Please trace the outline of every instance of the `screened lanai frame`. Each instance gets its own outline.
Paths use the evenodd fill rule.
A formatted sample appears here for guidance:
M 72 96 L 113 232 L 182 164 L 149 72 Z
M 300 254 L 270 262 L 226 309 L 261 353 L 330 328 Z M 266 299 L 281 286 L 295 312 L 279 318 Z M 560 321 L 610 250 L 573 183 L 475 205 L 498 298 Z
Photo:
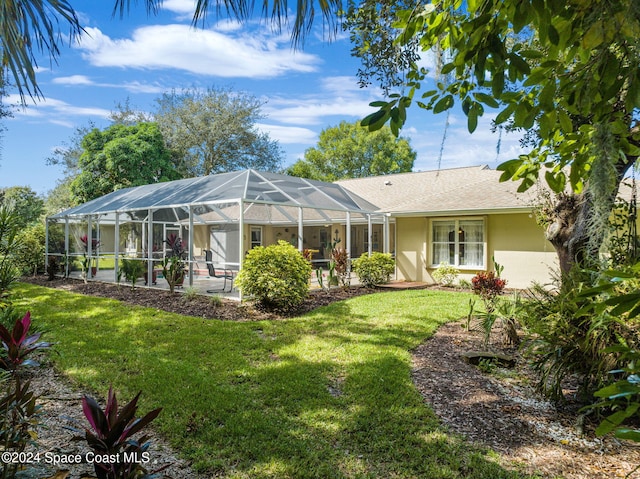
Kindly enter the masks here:
M 338 185 L 272 173 L 244 170 L 235 172 L 147 185 L 119 190 L 76 207 L 51 216 L 47 220 L 47 265 L 51 256 L 97 262 L 103 257 L 114 256 L 114 281 L 118 281 L 120 258 L 133 257 L 147 262 L 147 282 L 152 283 L 153 266 L 162 260 L 165 253 L 164 242 L 169 232 L 173 232 L 186 240 L 188 248 L 188 283 L 193 286 L 194 268 L 197 252 L 210 238 L 196 238 L 195 228 L 205 226 L 204 231 L 219 229 L 236 233 L 237 258 L 232 262 L 229 257 L 217 262 L 221 267 L 241 270 L 245 252 L 251 247 L 253 231 L 247 231 L 247 227 L 269 226 L 272 233 L 271 244 L 282 238 L 296 245 L 301 252 L 306 248 L 305 227 L 319 226 L 330 232 L 330 239 L 341 239 L 351 258 L 351 235 L 353 225 L 365 225 L 367 251 L 370 255 L 375 248 L 389 253 L 389 216 L 378 211 L 377 207 Z M 135 246 L 130 247 L 127 238 L 122 249 L 122 231 L 137 237 Z M 381 225 L 382 249 L 373 237 L 374 225 Z M 113 230 L 113 237 L 105 241 L 105 230 Z M 87 279 L 91 279 L 94 274 L 91 268 L 86 268 Z M 65 261 L 67 273 L 71 261 Z M 86 235 L 87 240 L 83 242 L 79 239 Z

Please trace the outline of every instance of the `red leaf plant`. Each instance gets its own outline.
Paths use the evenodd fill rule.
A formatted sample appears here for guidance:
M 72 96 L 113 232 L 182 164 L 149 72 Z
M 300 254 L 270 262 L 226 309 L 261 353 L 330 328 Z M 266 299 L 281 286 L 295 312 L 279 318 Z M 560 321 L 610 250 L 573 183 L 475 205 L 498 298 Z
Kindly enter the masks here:
M 161 413 L 161 408 L 155 409 L 140 418 L 135 417 L 140 392 L 128 403 L 119 409 L 115 391 L 110 387 L 104 411 L 93 398 L 85 395 L 82 401 L 83 412 L 90 425 L 85 431 L 85 439 L 95 454 L 94 469 L 98 479 L 123 479 L 144 478 L 148 479 L 155 477 L 155 473 L 148 473 L 144 466 L 149 461 L 148 450 L 150 445 L 149 436 L 143 435 L 137 439 L 133 437 L 153 421 Z

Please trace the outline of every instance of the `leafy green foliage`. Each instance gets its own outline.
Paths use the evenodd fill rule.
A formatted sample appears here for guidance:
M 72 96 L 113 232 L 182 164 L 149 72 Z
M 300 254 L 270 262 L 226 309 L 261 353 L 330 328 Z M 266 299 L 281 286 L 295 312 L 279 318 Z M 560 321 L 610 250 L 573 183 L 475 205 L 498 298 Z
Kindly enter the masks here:
M 135 289 L 135 285 L 139 278 L 143 275 L 146 270 L 146 266 L 144 262 L 140 260 L 136 259 L 130 259 L 124 258 L 121 260 L 120 271 L 124 276 L 126 280 L 131 283 L 132 290 Z
M 443 286 L 450 287 L 454 285 L 460 272 L 456 267 L 445 263 L 441 263 L 438 267 L 432 274 L 433 279 L 439 284 Z
M 19 223 L 15 214 L 6 206 L 0 205 L 0 306 L 6 303 L 9 293 L 10 288 L 19 276 L 19 271 L 15 265 L 15 252 L 18 244 L 17 239 L 19 231 Z
M 379 285 L 388 283 L 395 269 L 395 262 L 390 254 L 387 253 L 373 252 L 370 257 L 367 253 L 363 253 L 360 257 L 353 260 L 352 265 L 354 271 L 363 285 L 367 287 L 374 287 Z
M 640 430 L 638 430 L 637 423 L 633 424 L 632 420 L 638 418 L 640 407 L 640 355 L 638 351 L 625 346 L 610 349 L 620 354 L 620 359 L 627 362 L 626 366 L 621 369 L 611 371 L 612 374 L 624 375 L 624 378 L 614 382 L 596 391 L 593 396 L 600 399 L 594 405 L 588 406 L 588 410 L 599 409 L 609 411 L 609 415 L 604 418 L 596 430 L 596 435 L 604 435 L 614 431 L 616 437 L 633 441 L 640 442 Z
M 436 7 L 430 4 L 416 12 L 412 6 L 392 12 L 380 20 L 397 28 L 396 35 L 385 40 L 411 51 L 426 52 L 433 48 L 442 53 L 440 69 L 443 79 L 433 89 L 416 98 L 428 73 L 412 61 L 396 65 L 404 70 L 404 95 L 391 95 L 390 101 L 374 103 L 379 109 L 364 121 L 374 130 L 388 121 L 398 129 L 405 121 L 407 107 L 416 102 L 420 107 L 437 113 L 453 107 L 458 101 L 467 117 L 469 132 L 474 130 L 486 107 L 499 110 L 496 124 L 510 122 L 513 127 L 529 129 L 536 125 L 540 143 L 531 153 L 503 164 L 504 178 L 520 179 L 523 188 L 530 187 L 544 164 L 546 180 L 556 192 L 569 182 L 576 191 L 583 186 L 593 160 L 591 145 L 600 125 L 608 125 L 616 148 L 623 156 L 637 157 L 638 144 L 631 114 L 638 106 L 639 79 L 636 74 L 640 61 L 637 53 L 640 28 L 640 6 L 632 0 L 612 2 L 576 2 L 568 13 L 564 5 L 552 2 L 515 3 L 498 0 L 465 3 L 454 0 L 445 0 Z M 364 44 L 356 53 L 368 61 L 369 71 L 383 73 L 389 70 L 378 50 L 365 49 Z M 371 35 L 384 30 L 353 18 L 352 34 L 359 38 Z M 563 169 L 571 165 L 568 177 Z M 402 77 L 395 71 L 392 78 Z
M 171 152 L 165 147 L 164 139 L 156 123 L 142 123 L 130 126 L 115 124 L 102 131 L 96 128 L 90 131 L 83 139 L 81 144 L 83 152 L 78 161 L 79 174 L 71 181 L 70 189 L 76 201 L 85 202 L 119 189 L 182 178 L 171 160 Z
M 299 160 L 288 168 L 286 172 L 290 175 L 330 182 L 347 178 L 358 178 L 411 171 L 416 157 L 416 152 L 411 149 L 408 139 L 396 139 L 387 126 L 371 133 L 358 122 L 352 123 L 343 121 L 337 126 L 326 128 L 321 132 L 317 146 L 306 150 L 304 160 Z
M 45 270 L 45 226 L 41 223 L 36 223 L 20 231 L 16 238 L 15 263 L 23 274 L 32 274 L 34 275 Z
M 530 350 L 533 355 L 533 365 L 540 377 L 539 389 L 554 399 L 562 399 L 562 386 L 565 379 L 573 375 L 580 379 L 580 394 L 587 399 L 594 390 L 604 385 L 608 379 L 608 372 L 618 367 L 620 356 L 615 352 L 618 346 L 637 347 L 637 323 L 620 318 L 621 310 L 616 311 L 617 298 L 622 292 L 612 294 L 601 286 L 594 271 L 574 270 L 564 277 L 561 287 L 552 292 L 538 285 L 531 289 L 529 301 L 525 302 L 521 319 L 526 327 L 536 338 L 531 344 Z
M 1 33 L 1 45 L 3 64 L 22 98 L 27 94 L 32 97 L 40 96 L 40 90 L 36 82 L 35 61 L 38 52 L 47 52 L 53 61 L 59 53 L 59 44 L 64 40 L 58 28 L 60 19 L 70 26 L 69 34 L 72 39 L 80 35 L 82 31 L 80 22 L 73 8 L 67 0 L 47 0 L 39 2 L 8 0 L 3 3 L 3 13 L 0 25 Z
M 178 169 L 185 176 L 190 177 L 251 168 L 263 171 L 279 171 L 282 153 L 276 142 L 270 139 L 266 133 L 260 132 L 255 123 L 265 117 L 261 111 L 262 101 L 248 94 L 220 88 L 210 88 L 205 91 L 194 89 L 165 93 L 158 99 L 155 120 L 166 141 L 175 153 Z
M 425 110 L 440 113 L 458 106 L 466 116 L 469 131 L 473 133 L 486 109 L 497 112 L 494 123 L 500 127 L 527 131 L 531 151 L 500 165 L 501 181 L 514 180 L 520 182 L 519 191 L 526 191 L 542 177 L 556 194 L 572 189 L 580 206 L 570 219 L 568 207 L 558 213 L 559 226 L 551 242 L 558 251 L 563 275 L 574 264 L 585 266 L 584 259 L 597 259 L 604 237 L 601 226 L 609 217 L 620 182 L 640 155 L 640 134 L 637 123 L 640 101 L 640 54 L 640 4 L 636 1 L 590 2 L 575 0 L 568 9 L 565 3 L 536 1 L 506 2 L 499 0 L 465 2 L 450 0 L 419 6 L 401 4 L 396 8 L 379 8 L 374 0 L 365 0 L 356 5 L 349 13 L 352 38 L 358 38 L 356 54 L 363 59 L 368 77 L 380 75 L 382 82 L 397 88 L 402 93 L 390 93 L 387 100 L 371 103 L 376 110 L 361 122 L 373 131 L 388 123 L 395 134 L 405 124 L 408 107 L 414 104 Z M 436 52 L 437 78 L 434 88 L 424 88 L 432 83 L 427 70 L 411 57 Z M 389 49 L 397 50 L 398 54 L 386 58 Z M 391 73 L 390 63 L 395 63 L 399 70 Z
M 292 311 L 304 301 L 308 294 L 309 288 L 309 281 L 312 269 L 310 264 L 297 249 L 285 241 L 281 240 L 276 244 L 265 247 L 261 246 L 251 249 L 247 254 L 241 270 L 236 278 L 236 285 L 242 293 L 254 299 L 265 308 L 286 311 Z
M 35 224 L 40 220 L 44 210 L 44 201 L 37 193 L 27 186 L 14 186 L 0 189 L 0 204 L 4 205 L 16 214 L 18 224 L 21 229 L 26 228 Z
M 150 445 L 148 436 L 134 437 L 154 420 L 163 408 L 154 409 L 141 418 L 136 418 L 137 406 L 141 391 L 128 403 L 119 409 L 115 392 L 110 387 L 105 409 L 101 408 L 95 399 L 85 395 L 82 401 L 83 412 L 90 426 L 85 433 L 85 437 L 88 444 L 98 457 L 109 457 L 119 459 L 110 461 L 94 461 L 94 467 L 97 479 L 127 479 L 144 476 L 147 472 L 143 466 L 144 456 Z

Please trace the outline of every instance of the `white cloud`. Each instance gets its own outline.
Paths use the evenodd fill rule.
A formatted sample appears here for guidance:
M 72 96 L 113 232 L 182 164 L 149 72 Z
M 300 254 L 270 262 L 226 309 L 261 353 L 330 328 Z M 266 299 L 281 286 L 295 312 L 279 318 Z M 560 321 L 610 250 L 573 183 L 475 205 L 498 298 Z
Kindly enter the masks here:
M 196 0 L 164 0 L 161 5 L 161 8 L 167 10 L 180 14 L 191 14 L 191 15 L 195 12 Z
M 157 69 L 176 69 L 202 75 L 229 78 L 273 78 L 292 72 L 314 72 L 320 60 L 317 56 L 294 51 L 287 45 L 281 47 L 281 41 L 267 35 L 263 32 L 254 32 L 232 36 L 218 31 L 197 29 L 189 26 L 173 24 L 141 27 L 135 30 L 131 39 L 112 39 L 95 28 L 87 28 L 87 34 L 78 42 L 78 46 L 83 52 L 83 57 L 95 66 L 106 67 Z
M 68 85 L 94 85 L 90 78 L 84 75 L 72 75 L 70 76 L 54 78 L 51 82 L 55 84 Z
M 37 118 L 44 119 L 49 122 L 55 124 L 69 125 L 72 121 L 71 118 L 76 117 L 108 118 L 111 112 L 103 108 L 95 107 L 75 106 L 64 101 L 51 98 L 47 98 L 38 101 L 34 104 L 15 111 L 15 118 Z M 10 95 L 6 100 L 11 101 L 13 97 L 20 98 L 16 95 Z
M 111 88 L 124 89 L 129 92 L 134 93 L 161 93 L 167 90 L 167 88 L 158 84 L 142 83 L 138 81 L 134 81 L 118 83 L 103 83 L 95 82 L 85 75 L 70 75 L 72 76 L 54 78 L 51 83 L 68 86 L 87 86 L 107 88 Z
M 310 129 L 292 126 L 284 126 L 260 123 L 255 126 L 262 131 L 269 134 L 271 138 L 278 141 L 282 144 L 308 144 L 315 143 L 318 137 L 317 133 Z

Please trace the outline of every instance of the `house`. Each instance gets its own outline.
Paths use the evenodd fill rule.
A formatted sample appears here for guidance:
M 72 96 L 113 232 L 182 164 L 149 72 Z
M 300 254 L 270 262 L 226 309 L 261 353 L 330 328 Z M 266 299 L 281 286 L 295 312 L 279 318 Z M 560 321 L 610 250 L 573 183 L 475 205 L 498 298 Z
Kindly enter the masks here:
M 549 268 L 555 265 L 555 253 L 532 216 L 534 198 L 529 194 L 516 193 L 517 183 L 499 183 L 500 172 L 482 166 L 435 171 L 399 174 L 327 183 L 277 174 L 247 170 L 135 187 L 120 190 L 47 218 L 48 256 L 65 256 L 77 264 L 87 257 L 112 258 L 114 280 L 118 274 L 119 259 L 125 256 L 137 258 L 151 266 L 158 264 L 166 253 L 166 238 L 173 235 L 183 238 L 189 247 L 189 281 L 202 269 L 205 250 L 213 251 L 213 263 L 229 269 L 241 269 L 244 255 L 251 248 L 283 240 L 313 252 L 313 262 L 322 266 L 329 258 L 331 244 L 336 243 L 348 250 L 352 258 L 375 251 L 392 252 L 397 260 L 397 280 L 432 282 L 431 272 L 441 263 L 454 264 L 468 279 L 478 271 L 494 269 L 492 258 L 504 267 L 503 275 L 512 287 L 526 287 L 534 280 L 544 282 L 549 279 Z M 91 251 L 91 241 L 80 242 L 82 236 L 99 241 L 98 251 Z
M 535 222 L 534 205 L 540 202 L 535 188 L 526 193 L 517 193 L 519 182 L 499 182 L 501 173 L 486 166 L 477 166 L 433 171 L 415 172 L 340 181 L 336 183 L 378 207 L 377 211 L 387 215 L 395 237 L 390 240 L 396 260 L 397 280 L 433 282 L 431 274 L 441 263 L 453 265 L 460 270 L 462 278 L 469 279 L 479 271 L 494 269 L 494 261 L 504 267 L 502 276 L 507 279 L 509 287 L 522 288 L 530 286 L 533 281 L 549 283 L 553 269 L 557 269 L 556 249 L 545 239 L 544 230 Z

